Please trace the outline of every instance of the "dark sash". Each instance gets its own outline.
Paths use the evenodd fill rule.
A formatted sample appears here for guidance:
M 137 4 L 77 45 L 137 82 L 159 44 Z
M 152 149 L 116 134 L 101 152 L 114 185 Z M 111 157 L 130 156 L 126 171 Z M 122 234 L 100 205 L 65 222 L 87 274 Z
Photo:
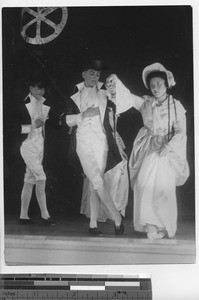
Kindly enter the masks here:
M 107 138 L 108 146 L 108 153 L 105 171 L 106 172 L 110 170 L 116 166 L 116 165 L 122 161 L 122 158 L 119 151 L 118 147 L 114 138 L 114 132 L 110 124 L 109 119 L 109 112 L 110 108 L 109 101 L 107 101 L 107 105 L 105 113 L 103 125 L 105 129 Z M 115 125 L 114 128 L 116 127 Z

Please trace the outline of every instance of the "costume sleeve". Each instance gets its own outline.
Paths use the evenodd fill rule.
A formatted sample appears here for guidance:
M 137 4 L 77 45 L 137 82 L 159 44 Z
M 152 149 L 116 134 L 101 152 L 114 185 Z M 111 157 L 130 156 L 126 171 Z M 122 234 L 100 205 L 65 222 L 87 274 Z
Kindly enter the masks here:
M 186 129 L 186 114 L 185 116 L 186 111 L 185 110 L 179 101 L 176 101 L 177 120 L 175 124 L 174 125 L 175 132 L 171 140 L 167 143 L 165 147 L 167 148 L 168 152 L 168 158 L 170 163 L 173 167 L 175 171 L 176 175 L 176 184 L 179 185 L 183 185 L 189 176 L 189 168 L 186 156 L 187 156 L 186 149 L 187 140 Z
M 138 110 L 140 111 L 142 106 L 144 102 L 144 99 L 131 93 L 129 89 L 126 88 L 119 78 L 117 78 L 116 83 L 116 96 L 115 100 L 116 108 L 116 113 L 117 115 L 122 113 L 133 107 Z
M 45 111 L 45 113 L 44 122 L 49 119 L 49 115 L 51 110 L 51 107 L 50 106 L 46 106 Z
M 26 134 L 30 133 L 31 129 L 31 125 L 21 125 L 21 134 Z
M 81 124 L 82 118 L 82 114 L 80 113 L 78 114 L 66 115 L 66 122 L 69 127 L 78 126 L 79 126 L 80 122 Z
M 31 119 L 27 110 L 27 108 L 26 108 L 24 103 L 20 105 L 18 113 L 19 120 L 21 127 L 21 134 L 28 134 L 31 130 Z
M 82 114 L 81 114 L 79 109 L 75 103 L 74 102 L 74 101 L 69 98 L 68 97 L 66 104 L 66 106 L 63 119 L 66 124 L 70 127 L 77 126 L 81 123 L 82 119 Z
M 186 157 L 186 138 L 187 140 L 186 131 L 186 116 L 185 114 L 186 112 L 184 108 L 180 102 L 178 101 L 176 101 L 176 105 L 177 119 L 174 125 L 174 134 L 172 138 L 168 143 L 167 146 L 170 151 L 177 151 L 181 157 Z

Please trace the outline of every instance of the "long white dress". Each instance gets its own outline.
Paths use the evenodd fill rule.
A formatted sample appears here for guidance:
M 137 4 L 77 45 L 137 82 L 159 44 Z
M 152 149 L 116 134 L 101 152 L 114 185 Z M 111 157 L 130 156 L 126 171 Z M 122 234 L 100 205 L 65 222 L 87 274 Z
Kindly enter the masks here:
M 176 187 L 184 184 L 189 175 L 189 168 L 186 156 L 186 121 L 185 110 L 180 102 L 171 96 L 159 106 L 157 101 L 152 97 L 140 97 L 133 95 L 118 78 L 116 85 L 116 103 L 118 103 L 118 114 L 128 107 L 134 107 L 141 112 L 144 126 L 140 130 L 135 140 L 129 162 L 129 166 L 131 185 L 134 192 L 134 227 L 136 231 L 146 232 L 146 224 L 156 225 L 159 228 L 167 231 L 169 238 L 175 235 L 177 227 L 177 212 Z M 160 152 L 165 149 L 165 154 L 161 157 Z

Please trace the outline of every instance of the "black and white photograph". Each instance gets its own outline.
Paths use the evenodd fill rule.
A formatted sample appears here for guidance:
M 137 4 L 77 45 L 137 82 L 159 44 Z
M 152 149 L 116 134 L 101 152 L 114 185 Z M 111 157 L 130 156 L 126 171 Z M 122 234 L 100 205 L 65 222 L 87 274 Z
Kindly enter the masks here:
M 191 5 L 131 6 L 113 6 L 61 6 L 3 7 L 1 11 L 2 23 L 2 81 L 3 159 L 3 186 L 4 258 L 6 266 L 29 266 L 111 265 L 196 264 L 196 243 L 195 228 L 196 216 L 195 193 L 194 108 L 194 88 L 193 9 Z

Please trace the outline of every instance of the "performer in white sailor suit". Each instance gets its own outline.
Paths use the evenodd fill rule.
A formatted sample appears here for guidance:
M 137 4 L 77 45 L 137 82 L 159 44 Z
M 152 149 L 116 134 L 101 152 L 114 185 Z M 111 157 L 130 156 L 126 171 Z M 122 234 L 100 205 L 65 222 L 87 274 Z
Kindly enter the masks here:
M 113 115 L 112 110 L 114 109 L 108 107 L 107 91 L 103 87 L 103 83 L 99 82 L 100 75 L 103 68 L 101 60 L 93 60 L 83 69 L 82 76 L 85 81 L 77 85 L 78 91 L 70 98 L 74 101 L 78 113 L 66 115 L 66 122 L 69 127 L 76 127 L 76 151 L 82 166 L 84 172 L 89 181 L 90 187 L 90 211 L 89 213 L 90 219 L 89 232 L 91 235 L 98 236 L 102 234 L 97 225 L 97 221 L 99 218 L 101 201 L 106 209 L 107 213 L 102 215 L 115 221 L 115 234 L 120 235 L 124 233 L 124 226 L 122 220 L 122 213 L 124 216 L 128 198 L 128 192 L 129 186 L 127 168 L 127 160 L 121 146 L 119 146 L 119 135 L 115 132 L 111 126 L 111 122 L 110 115 Z M 82 213 L 86 213 L 86 209 L 82 207 Z M 86 193 L 85 198 L 88 194 Z
M 26 138 L 23 142 L 20 148 L 20 152 L 26 165 L 26 170 L 24 178 L 24 183 L 21 195 L 21 207 L 19 223 L 25 225 L 32 224 L 33 222 L 28 215 L 29 206 L 34 185 L 37 199 L 40 208 L 42 221 L 44 225 L 52 225 L 53 221 L 50 216 L 47 208 L 45 191 L 46 177 L 42 164 L 44 149 L 44 130 L 45 122 L 48 117 L 50 107 L 43 96 L 45 92 L 45 83 L 41 79 L 35 78 L 33 76 L 30 81 L 29 86 L 29 93 L 20 109 L 21 132 Z

